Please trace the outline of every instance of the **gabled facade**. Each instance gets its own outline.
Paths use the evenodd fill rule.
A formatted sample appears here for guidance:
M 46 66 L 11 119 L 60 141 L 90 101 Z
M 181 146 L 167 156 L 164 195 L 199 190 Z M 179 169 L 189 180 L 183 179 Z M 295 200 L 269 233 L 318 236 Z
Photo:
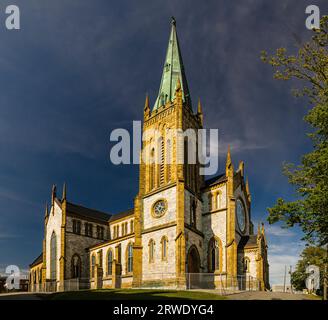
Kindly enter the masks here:
M 200 172 L 200 165 L 197 160 L 191 163 L 187 152 L 189 140 L 184 136 L 171 133 L 203 129 L 203 111 L 199 100 L 196 113 L 193 110 L 176 30 L 176 24 L 174 19 L 171 24 L 171 31 L 158 95 L 152 108 L 147 95 L 143 115 L 143 132 L 142 159 L 139 169 L 139 191 L 135 198 L 134 208 L 120 214 L 111 215 L 74 205 L 66 200 L 66 187 L 61 200 L 56 197 L 56 189 L 52 193 L 52 203 L 50 212 L 46 211 L 44 240 L 42 260 L 31 266 L 31 273 L 42 265 L 42 283 L 55 283 L 56 288 L 63 288 L 65 281 L 69 279 L 87 279 L 92 288 L 115 287 L 149 287 L 154 286 L 173 287 L 190 287 L 192 279 L 197 279 L 193 282 L 211 281 L 213 288 L 218 287 L 229 280 L 234 285 L 240 286 L 239 279 L 255 279 L 259 284 L 259 289 L 269 288 L 268 276 L 267 247 L 263 226 L 255 236 L 251 217 L 251 197 L 248 183 L 244 175 L 244 163 L 240 162 L 238 169 L 234 170 L 230 149 L 227 153 L 225 173 L 205 181 Z M 100 238 L 91 233 L 86 225 L 92 225 L 93 230 L 103 230 Z M 195 135 L 194 146 L 197 150 L 199 144 Z

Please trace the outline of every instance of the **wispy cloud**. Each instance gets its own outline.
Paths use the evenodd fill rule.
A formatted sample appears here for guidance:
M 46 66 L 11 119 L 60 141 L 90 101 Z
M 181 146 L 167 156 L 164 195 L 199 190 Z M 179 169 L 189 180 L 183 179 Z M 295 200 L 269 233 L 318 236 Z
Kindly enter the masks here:
M 275 225 L 270 225 L 266 227 L 266 233 L 269 235 L 280 237 L 290 237 L 295 236 L 295 232 L 294 232 L 290 229 L 283 228 L 279 226 Z

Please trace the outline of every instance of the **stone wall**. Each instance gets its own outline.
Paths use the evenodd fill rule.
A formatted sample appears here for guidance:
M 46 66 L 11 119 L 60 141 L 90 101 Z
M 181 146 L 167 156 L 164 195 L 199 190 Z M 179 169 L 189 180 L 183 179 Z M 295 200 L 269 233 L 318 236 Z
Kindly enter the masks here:
M 46 274 L 46 278 L 49 279 L 51 278 L 50 269 L 50 242 L 53 232 L 55 232 L 56 236 L 57 256 L 56 272 L 57 271 L 56 277 L 58 281 L 60 277 L 60 265 L 59 261 L 61 254 L 61 236 L 62 214 L 62 210 L 60 206 L 55 202 L 54 201 L 54 206 L 52 206 L 52 207 L 49 214 L 48 222 L 46 228 L 47 228 L 46 233 L 46 267 L 47 265 Z
M 164 190 L 146 198 L 143 200 L 144 210 L 143 222 L 143 226 L 145 230 L 149 228 L 162 225 L 167 223 L 176 221 L 176 187 L 174 187 Z M 166 199 L 168 208 L 166 213 L 162 217 L 158 218 L 154 218 L 151 213 L 152 211 L 152 207 L 155 202 L 161 199 Z
M 166 228 L 162 229 L 152 232 L 142 234 L 143 258 L 142 262 L 142 266 L 143 280 L 155 279 L 158 278 L 158 273 L 165 278 L 167 278 L 175 276 L 175 268 L 176 270 L 175 261 L 175 248 L 176 226 Z M 168 240 L 167 251 L 167 259 L 162 261 L 162 248 L 161 241 L 163 236 L 166 236 Z M 150 262 L 149 255 L 149 242 L 152 238 L 155 242 L 154 251 L 154 258 L 153 262 Z

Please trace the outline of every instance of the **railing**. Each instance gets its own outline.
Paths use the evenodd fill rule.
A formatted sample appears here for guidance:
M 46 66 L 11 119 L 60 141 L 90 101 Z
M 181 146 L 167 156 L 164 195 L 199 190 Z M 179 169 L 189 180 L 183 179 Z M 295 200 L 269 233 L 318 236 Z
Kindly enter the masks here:
M 46 283 L 42 283 L 32 284 L 29 287 L 29 291 L 32 292 L 48 292 L 69 291 L 74 291 L 90 289 L 90 279 L 88 278 L 79 278 L 81 279 L 75 278 L 77 279 L 71 279 L 65 280 L 61 282 L 57 281 L 47 281 Z
M 260 281 L 253 277 L 244 275 L 238 276 L 231 276 L 223 274 L 205 273 L 188 273 L 183 276 L 176 276 L 176 273 L 153 273 L 151 274 L 143 274 L 140 279 L 127 275 L 117 275 L 114 277 L 107 277 L 95 279 L 83 278 L 66 280 L 61 282 L 57 281 L 48 281 L 43 284 L 32 284 L 29 290 L 32 292 L 46 292 L 69 291 L 74 291 L 90 289 L 115 288 L 127 288 L 158 289 L 200 290 L 216 290 L 222 294 L 228 294 L 243 291 L 260 291 Z
M 221 294 L 226 294 L 243 291 L 260 291 L 260 281 L 253 277 L 244 275 L 235 276 L 231 276 L 224 274 L 202 273 L 188 273 L 186 276 L 186 286 L 188 290 L 193 289 L 218 290 Z

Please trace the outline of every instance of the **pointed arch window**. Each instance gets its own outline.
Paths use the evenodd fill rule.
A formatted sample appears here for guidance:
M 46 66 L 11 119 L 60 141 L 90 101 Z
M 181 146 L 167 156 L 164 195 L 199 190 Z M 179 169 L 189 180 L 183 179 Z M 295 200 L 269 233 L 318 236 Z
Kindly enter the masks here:
M 150 182 L 150 190 L 154 189 L 155 185 L 154 186 L 155 182 L 155 152 L 154 148 L 153 148 L 150 155 L 151 157 L 149 167 L 150 165 L 150 176 L 149 174 Z
M 160 163 L 159 167 L 158 184 L 159 185 L 163 185 L 164 183 L 164 172 L 165 168 L 164 149 L 164 141 L 163 137 L 160 137 L 158 141 L 159 155 L 159 159 Z
M 72 268 L 72 278 L 80 278 L 81 276 L 81 260 L 78 254 L 74 254 L 72 258 L 72 264 L 71 262 Z
M 127 273 L 132 273 L 133 271 L 133 247 L 132 243 L 130 243 L 127 248 Z
M 133 233 L 134 231 L 134 222 L 132 219 L 130 222 L 130 233 Z
M 112 271 L 113 257 L 113 253 L 111 249 L 108 249 L 107 256 L 107 275 L 112 275 Z
M 220 239 L 216 237 L 212 237 L 210 241 L 209 240 L 209 244 L 208 253 L 209 251 L 208 258 L 209 256 L 208 262 L 208 266 L 209 272 L 221 271 L 221 264 L 222 248 Z
M 191 226 L 196 228 L 197 218 L 197 204 L 196 200 L 192 197 L 190 197 L 190 224 Z
M 91 276 L 93 279 L 95 274 L 95 270 L 96 258 L 94 253 L 91 258 Z
M 162 255 L 162 259 L 163 261 L 167 261 L 168 247 L 168 240 L 166 236 L 163 236 L 161 240 Z
M 155 247 L 155 243 L 153 239 L 150 239 L 149 244 L 149 261 L 150 263 L 154 262 L 154 255 Z
M 56 280 L 57 278 L 57 239 L 56 234 L 54 231 L 51 236 L 50 245 L 50 276 L 52 280 Z
M 250 272 L 250 261 L 248 257 L 245 257 L 243 260 L 243 269 L 244 269 L 243 271 L 247 273 Z
M 171 141 L 169 140 L 167 140 L 166 145 L 166 181 L 167 183 L 171 181 L 171 163 L 172 159 L 171 154 Z

